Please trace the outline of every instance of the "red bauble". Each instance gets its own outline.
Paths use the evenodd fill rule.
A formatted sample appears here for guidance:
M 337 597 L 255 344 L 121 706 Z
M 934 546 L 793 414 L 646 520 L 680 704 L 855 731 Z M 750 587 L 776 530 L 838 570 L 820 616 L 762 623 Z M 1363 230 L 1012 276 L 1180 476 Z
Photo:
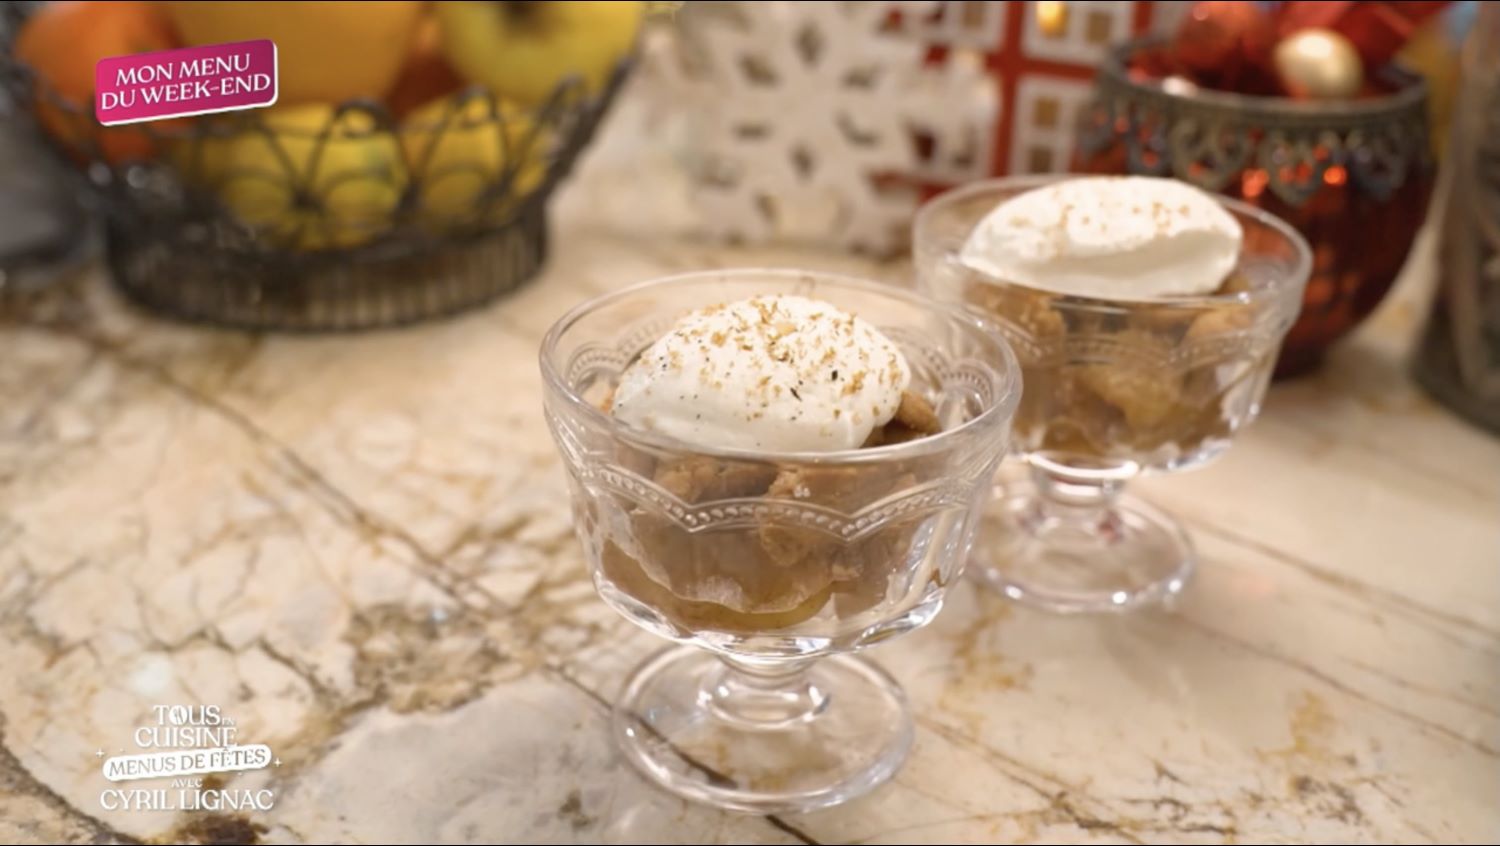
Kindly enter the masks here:
M 1259 88 L 1268 74 L 1270 52 L 1276 40 L 1275 23 L 1256 3 L 1227 0 L 1204 0 L 1195 4 L 1182 21 L 1172 43 L 1172 57 L 1182 72 L 1201 85 L 1228 90 L 1249 91 Z

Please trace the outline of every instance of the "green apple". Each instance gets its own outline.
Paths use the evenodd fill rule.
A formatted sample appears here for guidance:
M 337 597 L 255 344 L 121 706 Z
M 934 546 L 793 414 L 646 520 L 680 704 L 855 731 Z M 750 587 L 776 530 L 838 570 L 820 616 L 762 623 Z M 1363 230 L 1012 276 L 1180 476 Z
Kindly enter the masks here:
M 619 61 L 632 50 L 645 10 L 642 2 L 594 2 L 555 0 L 551 2 L 436 2 L 435 11 L 442 30 L 443 50 L 450 63 L 470 81 L 485 86 L 526 106 L 540 105 L 568 76 L 580 76 L 588 92 L 595 93 L 602 87 Z

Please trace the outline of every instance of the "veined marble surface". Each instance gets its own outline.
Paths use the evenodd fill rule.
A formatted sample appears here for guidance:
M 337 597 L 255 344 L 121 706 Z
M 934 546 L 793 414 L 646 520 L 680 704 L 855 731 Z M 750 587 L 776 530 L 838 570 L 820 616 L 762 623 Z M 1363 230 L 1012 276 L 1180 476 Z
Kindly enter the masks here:
M 844 807 L 807 816 L 744 817 L 686 804 L 653 789 L 616 757 L 605 730 L 610 699 L 630 668 L 659 645 L 596 600 L 570 527 L 561 473 L 541 418 L 535 352 L 545 326 L 581 298 L 668 272 L 714 266 L 799 264 L 901 280 L 908 269 L 833 255 L 713 247 L 604 232 L 573 216 L 561 222 L 546 275 L 508 300 L 446 323 L 352 337 L 259 337 L 159 323 L 125 307 L 96 277 L 0 315 L 0 842 L 230 839 L 282 842 L 1011 842 L 1485 841 L 1500 837 L 1500 443 L 1430 403 L 1408 380 L 1404 360 L 1431 277 L 1431 244 L 1421 246 L 1396 296 L 1312 378 L 1272 388 L 1265 414 L 1215 466 L 1142 485 L 1147 496 L 1185 519 L 1202 553 L 1200 574 L 1178 609 L 1123 618 L 1057 618 L 1016 607 L 963 583 L 935 625 L 869 652 L 907 686 L 919 725 L 913 755 L 895 781 Z M 245 743 L 269 744 L 277 764 L 218 782 L 228 792 L 273 790 L 271 811 L 106 810 L 106 790 L 152 783 L 105 781 L 102 757 L 138 751 L 134 729 L 155 723 L 152 705 L 219 705 Z

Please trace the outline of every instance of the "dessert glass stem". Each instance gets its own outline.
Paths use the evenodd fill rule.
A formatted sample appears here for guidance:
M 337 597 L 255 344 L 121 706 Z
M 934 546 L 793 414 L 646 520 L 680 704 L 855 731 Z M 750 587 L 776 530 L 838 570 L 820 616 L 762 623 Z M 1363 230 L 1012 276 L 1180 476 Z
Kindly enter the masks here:
M 811 721 L 827 709 L 830 699 L 826 692 L 813 683 L 807 672 L 815 659 L 781 659 L 770 661 L 721 656 L 721 668 L 707 678 L 698 698 L 704 707 L 720 719 L 746 729 L 778 730 L 794 724 Z
M 1044 454 L 1030 456 L 1029 461 L 1032 477 L 1037 493 L 1027 517 L 1032 526 L 1067 526 L 1106 538 L 1118 535 L 1120 519 L 1116 505 L 1127 481 L 1140 470 L 1134 462 L 1102 463 L 1096 460 L 1083 464 L 1063 460 Z
M 1176 521 L 1148 503 L 1124 493 L 1125 484 L 1141 471 L 1133 461 L 1090 458 L 1066 454 L 1033 453 L 1027 456 L 1032 478 L 1006 484 L 986 517 L 985 538 L 977 547 L 977 566 L 970 571 L 1012 599 L 1060 613 L 1121 612 L 1170 599 L 1181 591 L 1195 566 L 1191 543 Z

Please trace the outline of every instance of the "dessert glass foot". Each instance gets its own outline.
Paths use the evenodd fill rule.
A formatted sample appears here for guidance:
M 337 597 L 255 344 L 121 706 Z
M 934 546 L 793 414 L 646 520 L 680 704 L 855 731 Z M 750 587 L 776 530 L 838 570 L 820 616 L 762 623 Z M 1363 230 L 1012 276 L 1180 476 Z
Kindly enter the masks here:
M 1065 467 L 1045 469 L 1033 463 L 1034 479 L 999 485 L 984 514 L 971 563 L 973 577 L 1014 600 L 1058 613 L 1124 612 L 1170 600 L 1183 591 L 1195 568 L 1195 554 L 1187 534 L 1172 517 L 1142 500 L 1122 493 L 1123 482 L 1100 472 L 1080 474 Z
M 864 793 L 891 778 L 907 755 L 913 738 L 912 722 L 901 687 L 877 666 L 854 656 L 838 655 L 811 662 L 751 662 L 720 657 L 692 647 L 680 646 L 660 651 L 634 671 L 614 709 L 613 732 L 625 756 L 640 772 L 675 794 L 728 809 L 756 813 L 798 813 L 828 807 Z

